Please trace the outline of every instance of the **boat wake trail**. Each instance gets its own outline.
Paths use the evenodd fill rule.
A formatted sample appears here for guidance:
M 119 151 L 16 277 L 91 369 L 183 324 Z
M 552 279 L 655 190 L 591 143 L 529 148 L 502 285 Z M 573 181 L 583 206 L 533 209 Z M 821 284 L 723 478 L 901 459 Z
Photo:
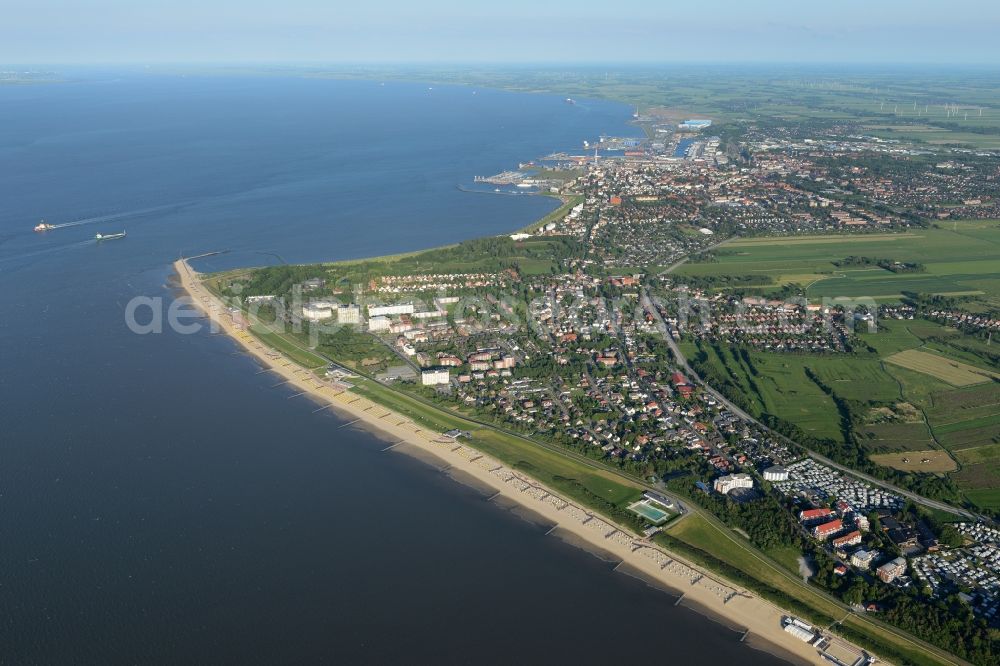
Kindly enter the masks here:
M 49 247 L 29 252 L 14 254 L 4 257 L 0 257 L 0 267 L 15 261 L 29 259 L 40 256 L 61 252 L 88 245 L 94 245 L 97 241 L 91 238 L 85 240 Z
M 64 223 L 48 225 L 47 229 L 52 230 L 92 224 L 105 223 L 125 220 L 140 217 L 154 213 L 165 212 L 182 208 L 191 204 L 187 203 L 176 203 L 116 213 L 105 215 L 86 218 Z

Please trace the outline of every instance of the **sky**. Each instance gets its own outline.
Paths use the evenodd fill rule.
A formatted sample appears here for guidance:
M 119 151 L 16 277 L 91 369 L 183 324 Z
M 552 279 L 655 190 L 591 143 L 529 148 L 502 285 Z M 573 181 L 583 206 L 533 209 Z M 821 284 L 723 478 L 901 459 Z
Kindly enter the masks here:
M 494 62 L 498 63 L 715 62 L 975 63 L 1000 65 L 1000 3 L 995 0 L 773 0 L 769 1 L 699 0 L 603 0 L 463 0 L 225 0 L 0 0 L 0 64 L 170 63 L 223 63 Z

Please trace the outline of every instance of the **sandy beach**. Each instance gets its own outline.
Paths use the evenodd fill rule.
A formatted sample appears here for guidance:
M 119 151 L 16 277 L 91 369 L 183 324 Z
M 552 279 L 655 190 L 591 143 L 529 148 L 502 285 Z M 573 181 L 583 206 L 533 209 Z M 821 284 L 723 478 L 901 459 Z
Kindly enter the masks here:
M 321 409 L 328 405 L 381 432 L 391 445 L 406 444 L 431 454 L 478 485 L 523 506 L 558 528 L 562 532 L 610 554 L 632 573 L 683 596 L 679 601 L 705 610 L 708 614 L 718 616 L 726 626 L 737 627 L 747 632 L 745 642 L 797 663 L 827 664 L 815 648 L 785 632 L 781 627 L 782 611 L 771 603 L 721 580 L 580 506 L 565 500 L 541 484 L 462 443 L 422 427 L 411 420 L 352 392 L 344 386 L 325 381 L 259 341 L 242 327 L 225 306 L 203 286 L 200 275 L 182 259 L 173 264 L 181 286 L 194 303 L 225 333 L 234 339 L 263 365 L 281 377 L 290 389 L 307 394 L 317 401 Z M 700 639 L 711 641 L 710 629 Z M 850 649 L 845 642 L 835 639 L 845 649 Z

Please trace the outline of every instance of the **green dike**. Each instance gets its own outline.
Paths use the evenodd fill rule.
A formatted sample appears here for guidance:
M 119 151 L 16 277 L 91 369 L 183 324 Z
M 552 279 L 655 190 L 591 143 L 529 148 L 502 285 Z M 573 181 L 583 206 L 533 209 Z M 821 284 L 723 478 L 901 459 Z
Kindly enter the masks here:
M 249 331 L 264 344 L 277 350 L 284 354 L 296 363 L 308 369 L 316 369 L 327 365 L 328 361 L 314 353 L 300 347 L 276 333 L 252 325 Z
M 873 630 L 870 624 L 858 617 L 852 615 L 837 626 L 836 631 L 846 639 L 864 647 L 883 658 L 900 665 L 927 666 L 934 666 L 944 663 L 965 663 L 957 661 L 943 661 L 933 657 L 919 647 L 896 635 Z

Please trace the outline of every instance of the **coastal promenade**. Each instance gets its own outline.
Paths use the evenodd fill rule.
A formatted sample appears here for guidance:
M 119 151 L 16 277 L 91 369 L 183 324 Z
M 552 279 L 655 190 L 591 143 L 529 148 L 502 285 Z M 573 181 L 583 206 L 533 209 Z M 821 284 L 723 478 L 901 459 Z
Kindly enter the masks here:
M 771 603 L 726 582 L 612 523 L 591 511 L 563 498 L 547 487 L 469 446 L 419 425 L 412 420 L 351 391 L 347 385 L 326 381 L 264 344 L 244 329 L 242 315 L 235 315 L 204 286 L 199 275 L 182 259 L 173 264 L 181 286 L 195 304 L 217 327 L 240 345 L 266 368 L 279 376 L 288 389 L 309 396 L 324 406 L 329 405 L 348 415 L 352 421 L 376 429 L 390 442 L 388 449 L 405 443 L 439 458 L 445 466 L 467 474 L 484 486 L 537 514 L 556 528 L 565 531 L 611 555 L 625 567 L 682 595 L 683 601 L 702 608 L 747 632 L 747 641 L 798 663 L 827 664 L 815 648 L 785 632 L 781 624 L 783 612 Z

